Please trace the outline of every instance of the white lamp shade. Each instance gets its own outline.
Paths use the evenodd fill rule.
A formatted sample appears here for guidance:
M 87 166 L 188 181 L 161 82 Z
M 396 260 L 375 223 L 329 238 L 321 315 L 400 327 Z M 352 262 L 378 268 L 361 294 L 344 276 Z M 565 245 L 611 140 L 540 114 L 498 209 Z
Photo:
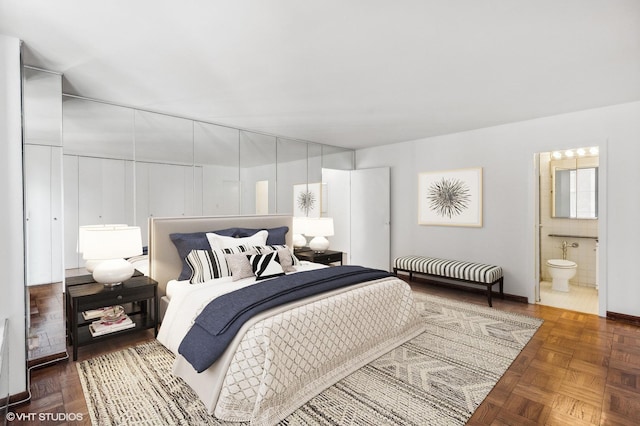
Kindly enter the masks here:
M 77 246 L 77 253 L 84 253 L 84 246 L 85 234 L 87 230 L 94 229 L 102 229 L 121 228 L 125 228 L 128 226 L 125 224 L 100 224 L 96 225 L 84 225 L 79 227 L 78 239 Z
M 293 217 L 293 222 L 292 226 L 293 228 L 292 230 L 294 234 L 302 234 L 302 235 L 306 234 L 307 228 L 307 224 L 308 218 L 306 217 Z
M 324 237 L 330 236 L 334 235 L 334 226 L 332 218 L 307 218 L 306 230 L 305 235 L 315 237 L 319 236 Z
M 122 227 L 105 227 L 98 228 L 87 228 L 83 231 L 83 235 L 81 245 L 84 260 L 90 259 L 95 260 L 120 259 L 134 256 L 142 254 L 142 249 L 141 232 L 139 227 L 132 226 Z

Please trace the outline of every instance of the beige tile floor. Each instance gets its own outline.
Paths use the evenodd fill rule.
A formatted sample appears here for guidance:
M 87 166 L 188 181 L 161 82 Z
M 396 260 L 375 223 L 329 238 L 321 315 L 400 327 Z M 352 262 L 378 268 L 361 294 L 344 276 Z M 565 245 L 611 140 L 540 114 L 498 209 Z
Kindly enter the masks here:
M 551 287 L 551 282 L 541 281 L 540 286 L 540 296 L 541 300 L 538 304 L 581 312 L 594 314 L 598 315 L 598 291 L 594 288 L 574 285 L 570 283 L 570 292 L 553 291 Z

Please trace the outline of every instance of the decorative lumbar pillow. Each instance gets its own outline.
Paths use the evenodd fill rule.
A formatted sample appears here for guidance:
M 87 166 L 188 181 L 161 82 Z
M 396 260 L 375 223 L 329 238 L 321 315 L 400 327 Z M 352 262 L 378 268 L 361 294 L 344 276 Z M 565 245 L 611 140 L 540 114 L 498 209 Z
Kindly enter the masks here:
M 250 236 L 241 238 L 223 236 L 213 233 L 207 233 L 206 236 L 212 249 L 221 249 L 235 247 L 240 245 L 255 246 L 265 245 L 269 233 L 265 230 L 262 230 Z
M 247 256 L 248 259 L 252 267 L 253 272 L 256 277 L 256 281 L 279 276 L 286 274 L 278 260 L 278 255 L 276 251 L 264 254 L 252 255 Z
M 252 255 L 259 254 L 254 250 L 250 250 L 244 253 L 230 254 L 226 254 L 225 257 L 229 268 L 231 272 L 232 281 L 237 281 L 244 278 L 253 277 L 254 275 L 252 267 L 246 255 Z
M 188 254 L 193 250 L 209 250 L 211 247 L 206 236 L 206 232 L 197 232 L 193 233 L 174 233 L 170 234 L 170 238 L 177 250 L 180 258 L 182 261 L 182 270 L 177 280 L 188 280 L 191 274 L 191 269 L 185 260 Z M 237 230 L 237 228 L 230 228 L 227 229 L 212 231 L 216 233 L 216 234 L 231 237 Z
M 237 246 L 239 247 L 229 248 L 218 250 L 192 250 L 187 256 L 185 260 L 189 266 L 192 272 L 190 278 L 190 283 L 195 284 L 205 282 L 212 279 L 231 276 L 232 273 L 226 260 L 225 255 L 230 254 L 247 252 L 249 248 L 245 246 Z

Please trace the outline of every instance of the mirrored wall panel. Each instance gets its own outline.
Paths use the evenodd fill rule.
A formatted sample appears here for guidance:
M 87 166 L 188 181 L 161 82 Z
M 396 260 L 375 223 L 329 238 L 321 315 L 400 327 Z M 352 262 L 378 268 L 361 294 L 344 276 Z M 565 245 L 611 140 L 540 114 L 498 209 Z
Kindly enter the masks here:
M 245 131 L 240 131 L 240 170 L 241 192 L 241 214 L 271 214 L 276 213 L 276 151 L 277 141 L 275 136 L 267 135 Z
M 196 122 L 194 126 L 194 135 L 195 165 L 202 168 L 202 215 L 240 215 L 240 130 L 206 123 Z
M 28 68 L 23 68 L 24 91 L 23 98 L 25 143 L 52 146 L 62 146 L 60 119 L 62 110 L 60 97 L 61 91 L 61 75 Z
M 294 210 L 293 206 L 294 198 L 293 194 L 295 185 L 307 185 L 308 169 L 308 143 L 294 140 L 279 138 L 277 142 L 277 213 L 286 214 L 292 214 Z
M 193 153 L 193 121 L 161 114 L 143 111 L 135 111 L 135 157 L 136 161 L 158 162 L 163 163 L 192 165 L 194 160 Z
M 145 245 L 147 240 L 147 219 L 153 216 L 179 216 L 294 213 L 294 186 L 302 184 L 319 184 L 322 180 L 322 168 L 353 169 L 353 151 L 345 149 L 254 132 L 70 96 L 63 96 L 63 135 L 66 233 L 65 238 L 66 268 L 84 266 L 76 250 L 78 226 L 105 223 L 126 223 L 141 226 Z
M 72 97 L 63 97 L 64 154 L 104 158 L 134 160 L 134 128 L 133 123 L 134 111 L 128 108 Z

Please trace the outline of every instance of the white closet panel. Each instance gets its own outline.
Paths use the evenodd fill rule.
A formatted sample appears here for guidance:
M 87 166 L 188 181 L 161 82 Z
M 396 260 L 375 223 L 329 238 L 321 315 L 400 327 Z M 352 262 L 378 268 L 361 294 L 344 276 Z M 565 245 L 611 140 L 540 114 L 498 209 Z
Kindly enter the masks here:
M 133 175 L 132 170 L 132 161 L 84 157 L 79 157 L 78 173 L 79 181 L 78 191 L 79 195 L 79 226 L 86 225 L 113 223 L 122 223 L 131 224 L 133 220 L 133 205 L 132 201 L 133 185 L 131 179 Z
M 197 209 L 202 210 L 201 202 L 196 202 L 194 198 L 194 167 L 168 164 L 136 162 L 136 224 L 141 227 L 143 244 L 147 245 L 148 237 L 147 223 L 150 216 L 159 217 L 190 216 L 196 214 Z M 202 174 L 201 169 L 195 172 L 198 176 Z
M 78 226 L 112 223 L 120 223 L 133 224 L 134 220 L 133 199 L 133 161 L 78 156 L 72 155 L 64 155 L 64 161 L 65 173 L 64 177 L 65 193 L 65 268 L 78 268 L 84 265 L 82 258 L 77 252 Z
M 78 188 L 79 184 L 78 177 L 78 156 L 72 155 L 63 155 L 64 179 L 64 215 L 65 269 L 80 268 L 80 257 L 77 251 L 77 244 L 79 221 L 79 205 Z
M 39 145 L 24 145 L 25 178 L 26 240 L 27 285 L 45 284 L 62 281 L 63 274 L 62 212 L 61 192 L 62 188 L 62 148 L 58 147 Z

